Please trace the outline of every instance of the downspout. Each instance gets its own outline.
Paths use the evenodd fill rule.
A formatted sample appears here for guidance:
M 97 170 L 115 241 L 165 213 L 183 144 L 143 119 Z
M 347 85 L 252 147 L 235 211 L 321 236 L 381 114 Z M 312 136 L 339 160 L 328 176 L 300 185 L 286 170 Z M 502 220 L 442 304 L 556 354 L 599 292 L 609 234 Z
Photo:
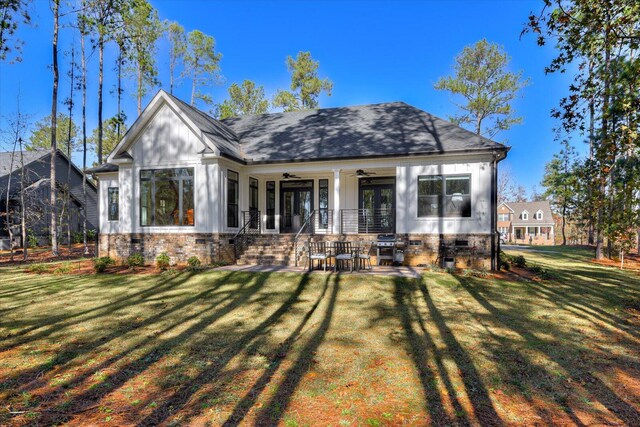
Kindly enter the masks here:
M 499 270 L 499 241 L 496 246 L 497 211 L 497 156 L 495 150 L 492 154 L 491 173 L 491 204 L 490 226 L 491 232 L 491 270 L 494 271 Z
M 508 146 L 504 156 L 500 157 L 496 151 L 493 151 L 492 155 L 493 157 L 491 165 L 492 180 L 491 197 L 491 270 L 496 271 L 500 271 L 500 243 L 499 234 L 497 230 L 497 195 L 498 175 L 497 170 L 498 166 L 498 162 L 504 160 L 509 149 Z

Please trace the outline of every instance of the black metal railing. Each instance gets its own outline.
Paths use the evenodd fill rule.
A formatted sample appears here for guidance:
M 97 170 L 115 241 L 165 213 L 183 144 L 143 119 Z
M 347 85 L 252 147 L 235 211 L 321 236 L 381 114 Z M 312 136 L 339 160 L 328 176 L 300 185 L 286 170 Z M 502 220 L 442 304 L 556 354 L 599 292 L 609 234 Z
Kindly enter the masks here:
M 395 233 L 395 209 L 342 209 L 340 212 L 340 234 L 357 233 L 363 234 L 374 233 Z
M 316 212 L 314 209 L 305 220 L 296 235 L 295 235 L 293 243 L 294 251 L 295 266 L 297 267 L 299 261 L 300 255 L 304 249 L 304 245 L 301 245 L 299 241 L 302 234 L 314 234 L 315 225 L 316 219 Z
M 254 237 L 261 234 L 261 214 L 259 210 L 242 211 L 242 222 L 243 226 L 233 238 L 234 248 L 234 253 L 236 260 L 240 257 Z
M 333 209 L 319 209 L 315 211 L 314 222 L 314 234 L 333 234 L 333 224 L 334 220 L 333 215 Z

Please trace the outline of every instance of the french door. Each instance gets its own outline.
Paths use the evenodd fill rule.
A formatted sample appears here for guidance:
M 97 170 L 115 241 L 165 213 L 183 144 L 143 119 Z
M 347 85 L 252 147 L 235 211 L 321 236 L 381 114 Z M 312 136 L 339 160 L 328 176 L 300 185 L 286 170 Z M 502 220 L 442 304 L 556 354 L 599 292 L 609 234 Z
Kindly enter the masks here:
M 313 180 L 298 180 L 294 181 L 280 181 L 280 233 L 297 233 L 300 229 L 313 210 Z
M 358 233 L 395 233 L 395 178 L 391 177 L 387 178 L 380 178 L 362 178 L 359 182 L 359 200 Z

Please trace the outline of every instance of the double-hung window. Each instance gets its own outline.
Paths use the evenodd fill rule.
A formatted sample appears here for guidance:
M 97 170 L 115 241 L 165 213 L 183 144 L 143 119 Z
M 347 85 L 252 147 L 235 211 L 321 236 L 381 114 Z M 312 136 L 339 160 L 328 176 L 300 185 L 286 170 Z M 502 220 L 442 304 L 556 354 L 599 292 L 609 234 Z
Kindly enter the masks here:
M 452 176 L 438 175 L 418 176 L 418 217 L 471 217 L 471 188 L 469 175 Z
M 193 168 L 178 168 L 171 169 L 141 170 L 140 175 L 140 226 L 194 226 L 194 173 Z

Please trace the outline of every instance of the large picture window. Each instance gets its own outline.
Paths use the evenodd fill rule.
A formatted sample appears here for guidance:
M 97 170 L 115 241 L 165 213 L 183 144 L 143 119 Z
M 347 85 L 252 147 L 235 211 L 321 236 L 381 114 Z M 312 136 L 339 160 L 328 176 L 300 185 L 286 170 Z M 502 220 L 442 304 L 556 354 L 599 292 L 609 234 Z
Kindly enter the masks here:
M 117 221 L 119 218 L 119 191 L 118 187 L 108 187 L 108 221 Z
M 231 228 L 237 228 L 239 224 L 239 177 L 238 173 L 230 170 L 227 170 L 227 226 Z
M 194 201 L 193 168 L 179 168 L 173 169 L 141 170 L 140 175 L 140 222 L 142 226 L 194 226 Z
M 418 176 L 418 217 L 471 217 L 471 203 L 470 176 L 466 175 L 462 176 L 452 176 L 435 175 L 431 176 Z

